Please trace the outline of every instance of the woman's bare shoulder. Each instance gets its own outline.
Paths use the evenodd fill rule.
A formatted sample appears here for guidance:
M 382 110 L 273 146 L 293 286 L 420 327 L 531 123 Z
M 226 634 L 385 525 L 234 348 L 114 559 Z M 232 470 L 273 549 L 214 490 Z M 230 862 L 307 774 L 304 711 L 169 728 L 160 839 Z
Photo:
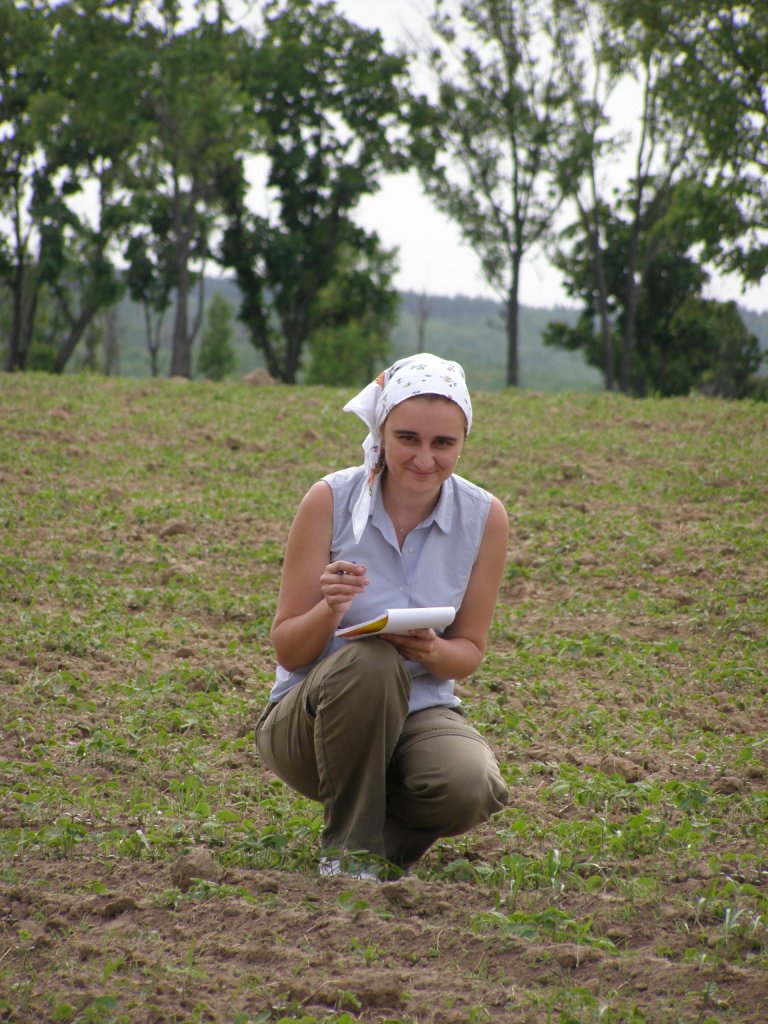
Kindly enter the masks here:
M 499 531 L 508 532 L 509 526 L 509 519 L 507 511 L 501 500 L 492 495 L 486 528 Z
M 324 480 L 317 480 L 309 489 L 305 494 L 302 499 L 299 506 L 300 510 L 307 511 L 315 514 L 332 508 L 333 502 L 331 489 L 328 483 Z

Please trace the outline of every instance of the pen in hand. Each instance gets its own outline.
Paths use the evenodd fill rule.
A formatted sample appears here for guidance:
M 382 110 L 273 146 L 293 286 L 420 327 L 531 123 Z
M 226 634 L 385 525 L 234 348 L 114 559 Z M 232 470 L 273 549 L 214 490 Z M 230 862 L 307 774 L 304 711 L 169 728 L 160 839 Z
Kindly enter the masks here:
M 352 601 L 367 588 L 370 582 L 365 574 L 365 566 L 353 561 L 341 559 L 326 567 L 326 571 L 321 579 L 321 590 L 326 601 L 337 613 L 345 614 Z

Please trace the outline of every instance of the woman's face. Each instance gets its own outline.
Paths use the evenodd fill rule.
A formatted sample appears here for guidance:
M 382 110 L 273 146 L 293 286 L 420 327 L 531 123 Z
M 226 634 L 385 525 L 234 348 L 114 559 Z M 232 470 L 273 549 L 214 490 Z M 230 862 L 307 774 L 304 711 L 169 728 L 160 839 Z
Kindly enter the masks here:
M 419 396 L 401 402 L 389 414 L 383 426 L 382 437 L 387 471 L 393 481 L 410 493 L 424 495 L 438 491 L 443 482 L 454 472 L 464 441 L 466 429 L 466 419 L 460 407 L 448 399 L 440 397 Z

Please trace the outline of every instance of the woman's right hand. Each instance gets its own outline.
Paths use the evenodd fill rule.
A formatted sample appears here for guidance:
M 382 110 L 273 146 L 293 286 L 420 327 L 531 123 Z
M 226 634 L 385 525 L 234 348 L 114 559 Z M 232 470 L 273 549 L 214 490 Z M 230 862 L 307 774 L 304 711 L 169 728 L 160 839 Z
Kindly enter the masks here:
M 370 582 L 365 573 L 365 567 L 356 563 L 342 560 L 330 563 L 326 566 L 320 580 L 321 591 L 326 602 L 331 609 L 338 614 L 344 615 L 357 595 L 363 592 Z

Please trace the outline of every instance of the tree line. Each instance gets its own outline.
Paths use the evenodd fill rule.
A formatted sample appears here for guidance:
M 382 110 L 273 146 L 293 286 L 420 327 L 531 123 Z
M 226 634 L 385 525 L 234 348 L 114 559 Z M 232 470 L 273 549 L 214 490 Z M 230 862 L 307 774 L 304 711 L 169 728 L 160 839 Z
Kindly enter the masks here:
M 434 0 L 428 45 L 417 51 L 387 49 L 379 32 L 356 26 L 330 2 L 260 0 L 242 20 L 225 0 L 184 5 L 175 0 L 0 0 L 0 331 L 4 368 L 64 370 L 79 344 L 110 343 L 111 313 L 125 292 L 143 308 L 147 344 L 155 372 L 165 319 L 170 320 L 170 374 L 187 376 L 206 307 L 205 270 L 214 265 L 238 284 L 240 320 L 273 378 L 350 384 L 370 377 L 387 355 L 399 300 L 393 285 L 397 256 L 355 221 L 355 209 L 386 175 L 416 169 L 436 206 L 453 218 L 476 253 L 504 311 L 507 385 L 519 383 L 520 271 L 532 251 L 547 251 L 583 312 L 576 323 L 551 323 L 546 343 L 579 351 L 602 373 L 606 388 L 638 395 L 687 393 L 693 386 L 735 397 L 760 393 L 761 352 L 733 305 L 703 297 L 711 269 L 736 273 L 745 284 L 759 282 L 767 271 L 766 216 L 768 8 L 757 2 L 725 6 L 710 0 Z M 610 106 L 628 85 L 637 99 L 637 115 Z M 610 179 L 618 161 L 632 170 Z

